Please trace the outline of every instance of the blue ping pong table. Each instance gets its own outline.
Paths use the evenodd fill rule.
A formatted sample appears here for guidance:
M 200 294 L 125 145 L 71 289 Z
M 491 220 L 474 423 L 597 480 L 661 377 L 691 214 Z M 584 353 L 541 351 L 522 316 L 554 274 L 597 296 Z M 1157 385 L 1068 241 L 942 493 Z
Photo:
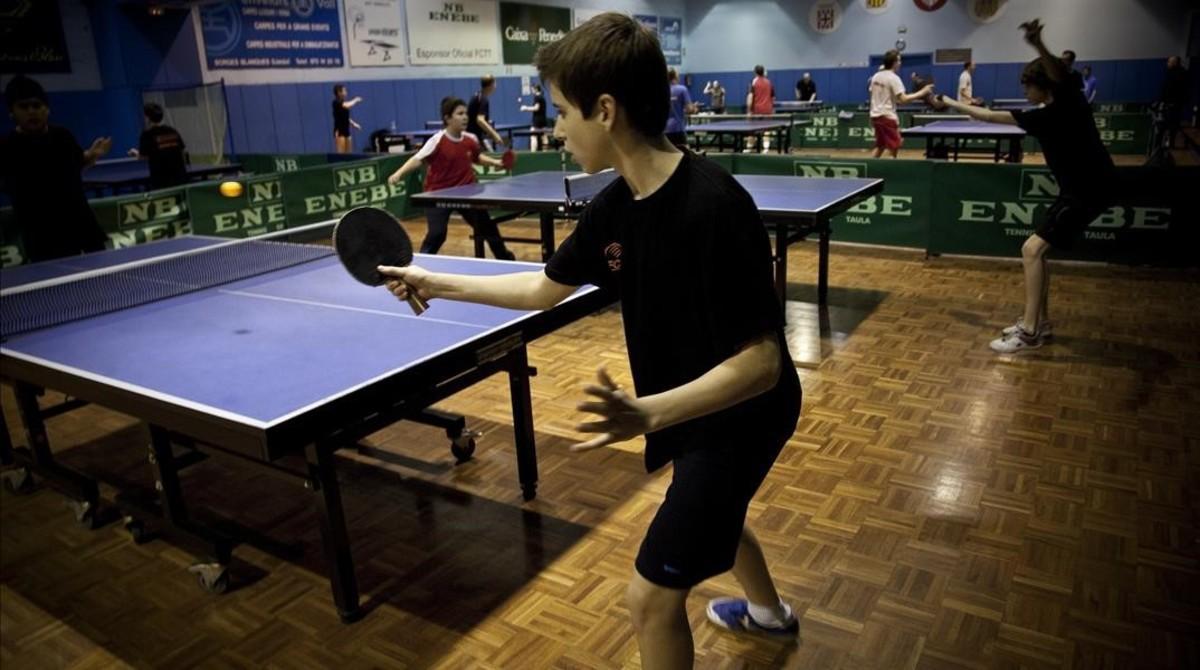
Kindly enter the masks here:
M 775 286 L 781 302 L 786 298 L 787 246 L 815 233 L 819 236 L 818 303 L 826 304 L 828 290 L 828 266 L 831 219 L 860 202 L 881 192 L 884 184 L 882 179 L 856 178 L 807 178 L 784 176 L 742 174 L 734 177 L 751 195 L 765 224 L 774 229 Z M 555 219 L 576 217 L 596 193 L 617 176 L 609 171 L 581 179 L 583 173 L 539 172 L 412 195 L 409 202 L 419 207 L 466 208 L 518 212 L 498 220 L 506 220 L 527 212 L 539 214 L 543 260 L 548 260 L 555 250 Z M 483 257 L 483 241 L 477 238 L 475 242 L 475 256 Z M 570 183 L 582 184 L 576 192 L 571 191 Z
M 18 490 L 34 472 L 73 499 L 78 521 L 94 526 L 99 502 L 97 481 L 54 460 L 44 422 L 62 409 L 39 407 L 37 396 L 46 387 L 142 419 L 150 426 L 151 456 L 158 492 L 140 501 L 142 518 L 206 557 L 192 568 L 206 589 L 225 590 L 234 539 L 196 523 L 187 512 L 178 470 L 207 456 L 225 457 L 303 483 L 317 509 L 334 599 L 341 618 L 350 622 L 360 616 L 357 585 L 335 469 L 334 452 L 398 420 L 414 420 L 446 428 L 459 461 L 468 459 L 475 446 L 461 419 L 432 409 L 430 405 L 498 372 L 509 375 L 519 484 L 526 501 L 536 496 L 537 472 L 526 343 L 612 302 L 605 292 L 586 286 L 552 310 L 527 312 L 436 300 L 420 318 L 385 290 L 356 284 L 327 246 L 185 237 L 0 271 L 0 358 L 4 379 L 13 385 L 29 445 L 21 449 L 0 443 L 0 461 L 20 466 L 4 472 L 9 485 Z M 482 275 L 541 270 L 540 264 L 423 255 L 416 261 L 431 270 Z M 197 286 L 157 289 L 169 282 L 185 284 L 204 273 L 219 275 Z M 131 499 L 118 500 L 123 513 Z
M 753 151 L 761 151 L 765 138 L 769 135 L 776 138 L 776 152 L 787 153 L 789 149 L 791 128 L 795 125 L 804 125 L 812 122 L 808 120 L 749 120 L 742 121 L 719 121 L 689 125 L 686 130 L 692 148 L 697 151 L 706 146 L 713 147 L 718 151 L 741 151 L 747 137 L 754 138 Z
M 376 133 L 374 139 L 376 151 L 386 153 L 394 146 L 402 146 L 410 150 L 422 144 L 435 134 L 442 131 L 443 126 L 439 121 L 435 127 L 429 127 L 430 122 L 426 122 L 427 127 L 422 129 L 404 130 Z M 512 145 L 514 131 L 527 128 L 528 124 L 511 123 L 507 124 L 492 124 L 493 129 L 499 134 L 507 136 L 507 145 Z
M 151 179 L 147 161 L 133 158 L 123 158 L 99 161 L 82 172 L 83 185 L 86 192 L 95 197 L 107 194 L 116 194 L 133 191 L 144 190 L 149 187 Z M 187 177 L 189 181 L 199 181 L 223 175 L 238 175 L 241 171 L 242 165 L 238 163 L 224 163 L 212 165 L 197 164 L 187 166 Z
M 923 137 L 926 143 L 925 158 L 947 158 L 958 162 L 960 154 L 973 153 L 991 154 L 994 162 L 1005 161 L 1018 164 L 1022 159 L 1022 142 L 1026 134 L 1024 130 L 1016 126 L 972 120 L 943 120 L 903 129 L 902 134 L 907 137 Z M 981 141 L 986 143 L 981 150 L 972 143 Z

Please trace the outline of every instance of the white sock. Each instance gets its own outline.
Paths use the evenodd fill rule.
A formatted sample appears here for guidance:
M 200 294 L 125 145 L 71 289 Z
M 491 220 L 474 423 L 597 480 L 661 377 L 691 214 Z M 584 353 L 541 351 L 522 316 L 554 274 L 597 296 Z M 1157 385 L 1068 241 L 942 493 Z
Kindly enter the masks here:
M 748 612 L 753 621 L 763 627 L 782 627 L 791 618 L 792 612 L 790 607 L 781 601 L 774 606 L 760 606 L 752 602 L 748 602 Z

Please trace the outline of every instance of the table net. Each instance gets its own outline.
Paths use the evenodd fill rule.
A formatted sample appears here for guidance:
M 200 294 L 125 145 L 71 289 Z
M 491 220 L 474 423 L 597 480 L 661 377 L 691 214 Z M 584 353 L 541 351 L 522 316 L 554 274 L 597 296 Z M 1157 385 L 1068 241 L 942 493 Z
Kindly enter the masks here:
M 330 232 L 334 222 L 330 221 L 254 238 L 217 243 L 211 246 L 54 278 L 0 290 L 0 337 L 4 338 L 125 309 L 245 279 L 324 258 L 335 254 L 331 246 L 310 243 L 322 230 Z

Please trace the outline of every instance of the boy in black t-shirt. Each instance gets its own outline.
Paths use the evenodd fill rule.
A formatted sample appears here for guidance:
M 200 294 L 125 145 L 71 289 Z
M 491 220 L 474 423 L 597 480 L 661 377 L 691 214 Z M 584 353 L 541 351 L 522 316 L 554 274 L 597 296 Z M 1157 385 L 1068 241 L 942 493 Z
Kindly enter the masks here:
M 491 126 L 489 97 L 496 89 L 495 77 L 489 74 L 480 78 L 480 90 L 476 92 L 468 103 L 468 121 L 467 132 L 471 133 L 482 142 L 485 148 L 490 152 L 495 147 L 502 146 L 504 141 L 500 134 Z
M 940 108 L 950 107 L 983 121 L 1020 126 L 1041 143 L 1047 165 L 1058 182 L 1059 196 L 1046 210 L 1041 221 L 1022 247 L 1025 282 L 1025 310 L 1016 323 L 1002 330 L 1001 337 L 991 342 L 990 347 L 998 353 L 1014 353 L 1039 347 L 1053 336 L 1048 316 L 1049 275 L 1046 255 L 1050 248 L 1069 248 L 1089 224 L 1112 204 L 1116 178 L 1112 160 L 1100 139 L 1089 103 L 1065 62 L 1051 54 L 1042 41 L 1042 24 L 1035 20 L 1022 25 L 1026 40 L 1039 52 L 1039 57 L 1025 67 L 1021 77 L 1027 100 L 1044 106 L 1026 111 L 996 111 L 968 105 L 938 95 L 937 102 Z
M 81 172 L 111 150 L 111 138 L 97 138 L 87 150 L 82 149 L 68 129 L 48 124 L 49 110 L 48 99 L 42 86 L 28 77 L 17 75 L 10 80 L 5 89 L 5 101 L 16 128 L 0 141 L 0 177 L 12 201 L 13 211 L 27 260 L 40 261 L 104 249 L 106 239 L 88 203 L 83 189 Z
M 618 387 L 602 367 L 579 410 L 599 417 L 577 428 L 597 436 L 572 448 L 586 451 L 645 434 L 647 471 L 674 463 L 673 481 L 641 544 L 627 596 L 644 668 L 691 668 L 694 650 L 685 605 L 688 592 L 701 581 L 731 569 L 747 596 L 711 600 L 707 617 L 717 625 L 734 630 L 795 636 L 799 622 L 776 591 L 758 541 L 744 524 L 748 504 L 795 428 L 802 393 L 783 338 L 783 314 L 772 285 L 771 253 L 766 231 L 751 197 L 728 172 L 698 156 L 674 148 L 663 135 L 668 109 L 667 69 L 657 38 L 629 16 L 606 12 L 538 51 L 536 63 L 558 111 L 555 133 L 587 173 L 613 167 L 620 176 L 596 196 L 544 271 L 485 277 L 434 274 L 415 266 L 380 269 L 393 279 L 387 287 L 400 298 L 407 296 L 405 282 L 424 297 L 472 301 L 519 309 L 546 309 L 569 296 L 581 284 L 592 283 L 619 294 L 635 392 Z
M 187 164 L 185 152 L 186 146 L 180 134 L 173 127 L 162 124 L 164 115 L 162 107 L 155 103 L 147 103 L 143 109 L 147 127 L 141 134 L 138 148 L 130 150 L 129 155 L 148 161 L 150 173 L 151 187 L 155 189 L 179 185 L 187 182 Z

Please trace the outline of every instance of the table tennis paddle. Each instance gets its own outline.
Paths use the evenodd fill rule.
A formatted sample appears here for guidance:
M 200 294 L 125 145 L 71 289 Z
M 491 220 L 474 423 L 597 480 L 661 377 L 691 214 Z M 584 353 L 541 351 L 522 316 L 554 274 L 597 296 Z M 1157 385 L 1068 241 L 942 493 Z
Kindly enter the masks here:
M 512 170 L 512 169 L 516 162 L 516 155 L 513 149 L 509 148 L 502 154 L 501 161 L 502 165 L 505 170 Z
M 413 250 L 411 240 L 400 223 L 391 213 L 377 207 L 361 207 L 349 211 L 340 218 L 333 231 L 333 245 L 343 265 L 351 276 L 362 283 L 372 286 L 381 286 L 389 280 L 376 269 L 381 265 L 403 267 L 410 265 L 413 259 Z M 418 295 L 417 290 L 409 286 L 407 301 L 415 314 L 420 316 L 428 307 L 428 303 Z

